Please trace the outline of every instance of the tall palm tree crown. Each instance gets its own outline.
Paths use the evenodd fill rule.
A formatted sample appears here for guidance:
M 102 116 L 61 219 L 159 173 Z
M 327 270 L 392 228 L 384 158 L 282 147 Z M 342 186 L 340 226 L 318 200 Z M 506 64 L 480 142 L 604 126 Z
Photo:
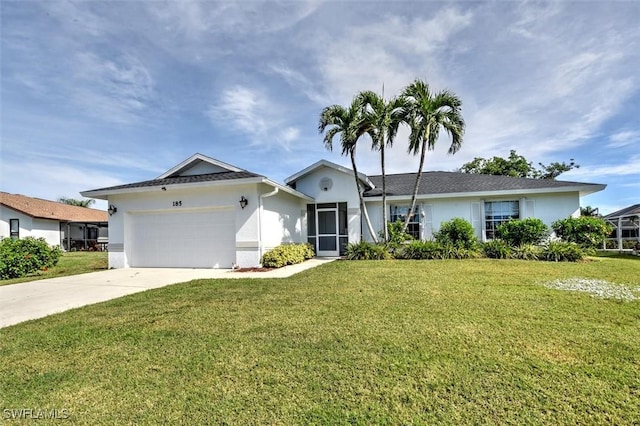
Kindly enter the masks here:
M 455 94 L 446 90 L 433 94 L 428 85 L 420 80 L 416 80 L 403 90 L 402 96 L 409 103 L 408 120 L 411 130 L 408 151 L 414 155 L 420 154 L 420 161 L 410 207 L 404 226 L 404 232 L 408 228 L 409 222 L 415 208 L 416 200 L 427 150 L 433 150 L 443 128 L 451 138 L 451 144 L 448 151 L 449 154 L 455 154 L 460 148 L 464 137 L 465 124 L 461 114 L 461 101 Z
M 372 142 L 372 149 L 380 151 L 382 179 L 383 234 L 384 240 L 388 242 L 386 189 L 385 147 L 392 147 L 396 135 L 400 124 L 406 121 L 408 102 L 404 97 L 393 98 L 387 101 L 376 93 L 372 91 L 363 91 L 357 97 L 364 108 L 364 120 L 367 125 L 367 132 L 371 138 Z

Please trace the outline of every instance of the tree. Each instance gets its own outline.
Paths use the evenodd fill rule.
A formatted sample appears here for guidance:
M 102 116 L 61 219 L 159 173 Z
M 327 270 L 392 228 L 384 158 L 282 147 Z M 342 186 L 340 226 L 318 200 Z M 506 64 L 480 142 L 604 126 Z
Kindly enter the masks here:
M 320 134 L 325 133 L 324 140 L 325 147 L 329 150 L 333 150 L 333 140 L 336 135 L 340 134 L 340 138 L 342 150 L 342 155 L 349 155 L 351 160 L 356 186 L 359 198 L 360 210 L 365 219 L 366 224 L 373 239 L 377 244 L 377 238 L 370 221 L 366 207 L 356 165 L 355 156 L 357 143 L 361 136 L 368 132 L 371 127 L 364 118 L 363 110 L 363 106 L 358 97 L 355 97 L 348 109 L 338 105 L 334 105 L 324 108 L 320 116 L 318 129 Z
M 70 198 L 62 197 L 58 199 L 58 202 L 70 205 L 82 207 L 88 207 L 92 205 L 96 201 L 93 199 L 87 199 L 81 200 Z
M 538 162 L 540 169 L 536 169 L 524 156 L 518 155 L 515 150 L 511 150 L 508 158 L 504 158 L 496 156 L 490 159 L 477 157 L 465 164 L 459 169 L 461 172 L 475 174 L 499 175 L 526 178 L 549 179 L 554 179 L 561 174 L 574 168 L 580 168 L 571 158 L 570 163 L 551 162 L 548 166 Z
M 367 132 L 371 138 L 372 142 L 372 148 L 380 151 L 381 168 L 382 176 L 382 197 L 383 219 L 383 231 L 382 236 L 385 242 L 389 240 L 389 236 L 388 229 L 386 225 L 388 221 L 387 217 L 386 186 L 385 153 L 385 147 L 392 147 L 394 139 L 397 133 L 400 124 L 405 121 L 407 106 L 407 100 L 401 97 L 397 98 L 393 98 L 387 101 L 376 93 L 372 91 L 365 91 L 360 93 L 357 97 L 363 108 L 364 120 L 367 127 Z
M 582 207 L 580 208 L 580 212 L 581 216 L 592 217 L 600 217 L 599 210 L 596 206 L 596 208 L 589 206 L 585 206 L 587 207 Z
M 442 128 L 451 136 L 451 144 L 448 151 L 449 154 L 454 154 L 460 149 L 464 134 L 465 124 L 461 114 L 461 100 L 454 94 L 446 90 L 436 93 L 432 93 L 428 85 L 420 80 L 416 80 L 403 90 L 402 95 L 408 103 L 408 120 L 411 131 L 409 139 L 409 147 L 408 151 L 414 155 L 420 154 L 420 161 L 409 210 L 404 225 L 404 232 L 407 229 L 415 208 L 416 200 L 427 150 L 433 150 L 438 139 Z

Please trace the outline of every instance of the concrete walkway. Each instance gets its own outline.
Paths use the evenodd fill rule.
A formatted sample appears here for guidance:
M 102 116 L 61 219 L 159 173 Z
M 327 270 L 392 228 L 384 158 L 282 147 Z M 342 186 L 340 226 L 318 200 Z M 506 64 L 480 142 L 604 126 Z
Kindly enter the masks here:
M 279 278 L 285 278 L 306 270 L 334 260 L 334 258 L 314 258 L 301 264 L 289 266 L 266 272 L 239 272 L 230 270 L 218 269 L 131 268 L 123 269 L 116 269 L 71 276 L 40 280 L 10 285 L 0 286 L 0 328 L 61 312 L 74 308 L 105 301 L 147 290 L 197 279 Z

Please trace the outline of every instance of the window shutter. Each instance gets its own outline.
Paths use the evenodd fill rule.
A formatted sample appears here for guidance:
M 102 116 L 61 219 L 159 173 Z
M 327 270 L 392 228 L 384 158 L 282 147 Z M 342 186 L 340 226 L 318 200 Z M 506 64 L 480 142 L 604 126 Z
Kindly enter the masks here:
M 526 206 L 526 211 L 525 213 L 527 218 L 531 218 L 535 217 L 534 204 L 534 200 L 526 200 L 525 204 Z
M 432 209 L 432 205 L 427 204 L 423 206 L 423 212 L 424 216 L 423 221 L 423 238 L 426 240 L 431 240 L 433 237 L 433 224 Z
M 471 203 L 471 222 L 473 227 L 475 231 L 476 236 L 480 241 L 484 241 L 484 233 L 482 215 L 482 203 Z

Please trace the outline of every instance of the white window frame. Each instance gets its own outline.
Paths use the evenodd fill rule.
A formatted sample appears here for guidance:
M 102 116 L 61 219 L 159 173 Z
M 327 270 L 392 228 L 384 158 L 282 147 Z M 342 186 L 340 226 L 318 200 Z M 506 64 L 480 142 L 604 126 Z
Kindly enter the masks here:
M 490 240 L 494 239 L 496 230 L 499 225 L 510 220 L 519 219 L 521 215 L 521 211 L 520 200 L 493 200 L 484 202 L 484 214 L 483 216 L 485 239 Z M 511 208 L 507 207 L 510 204 Z
M 422 210 L 420 204 L 415 204 L 414 213 L 409 223 L 407 233 L 411 235 L 415 239 L 422 240 L 424 227 L 422 221 Z M 404 223 L 407 214 L 409 210 L 409 204 L 393 204 L 389 206 L 390 211 L 389 218 L 390 223 L 394 223 L 396 220 L 400 220 Z M 417 231 L 412 228 L 412 224 L 414 228 L 416 224 L 418 227 Z

